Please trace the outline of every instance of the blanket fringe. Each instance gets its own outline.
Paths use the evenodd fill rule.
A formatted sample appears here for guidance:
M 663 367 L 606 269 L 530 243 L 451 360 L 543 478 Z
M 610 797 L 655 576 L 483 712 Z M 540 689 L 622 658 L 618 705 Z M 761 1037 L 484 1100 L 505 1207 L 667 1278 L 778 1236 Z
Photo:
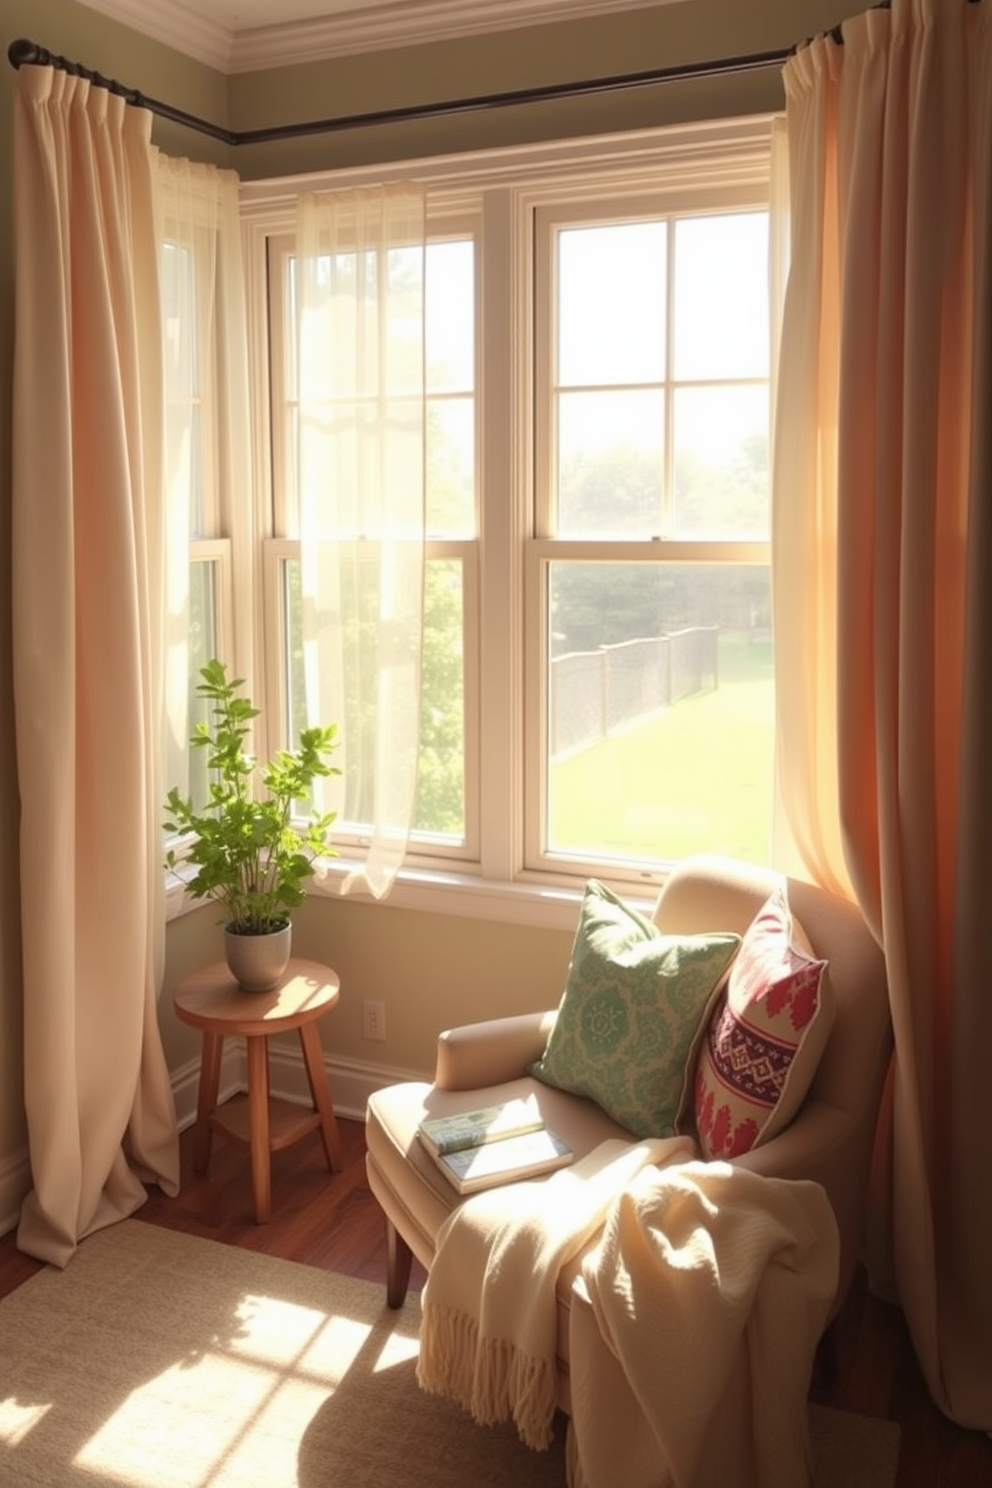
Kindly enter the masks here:
M 430 1306 L 430 1326 L 422 1329 L 416 1379 L 423 1390 L 457 1401 L 481 1426 L 498 1424 L 512 1419 L 523 1442 L 532 1450 L 547 1450 L 553 1439 L 553 1422 L 556 1404 L 555 1370 L 544 1360 L 524 1355 L 506 1338 L 480 1337 L 477 1322 L 463 1313 L 425 1303 L 425 1317 Z

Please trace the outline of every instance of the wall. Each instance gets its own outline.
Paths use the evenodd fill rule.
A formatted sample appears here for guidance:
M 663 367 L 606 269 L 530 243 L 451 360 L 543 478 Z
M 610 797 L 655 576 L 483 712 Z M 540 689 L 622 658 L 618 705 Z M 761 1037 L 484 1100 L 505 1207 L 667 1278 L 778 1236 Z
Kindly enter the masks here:
M 696 0 L 596 19 L 242 75 L 227 79 L 69 0 L 5 0 L 3 46 L 21 35 L 191 112 L 243 129 L 551 83 L 782 48 L 863 8 L 850 0 Z M 435 1031 L 448 1023 L 555 1002 L 567 966 L 570 932 L 415 913 L 380 904 L 313 900 L 298 918 L 296 946 L 301 953 L 330 961 L 342 973 L 342 1003 L 322 1027 L 330 1059 L 367 1068 L 370 1078 L 431 1069 Z M 411 125 L 355 129 L 275 144 L 239 147 L 228 161 L 247 179 L 673 122 L 779 109 L 783 100 L 778 68 L 748 75 L 627 90 L 614 95 L 479 112 Z M 0 1230 L 4 1224 L 3 1194 L 24 1172 L 25 1131 L 20 1056 L 21 1003 L 17 881 L 17 791 L 12 708 L 9 604 L 0 605 Z M 9 573 L 10 538 L 9 417 L 12 343 L 11 115 L 15 73 L 0 62 L 0 573 Z M 195 1073 L 196 1039 L 172 1018 L 167 991 L 178 974 L 219 954 L 214 910 L 205 908 L 170 924 L 161 1024 L 170 1066 L 188 1093 Z M 154 137 L 165 150 L 225 162 L 225 150 L 206 138 L 157 122 Z M 365 996 L 386 1002 L 387 1042 L 372 1045 L 361 1038 L 360 1005 Z

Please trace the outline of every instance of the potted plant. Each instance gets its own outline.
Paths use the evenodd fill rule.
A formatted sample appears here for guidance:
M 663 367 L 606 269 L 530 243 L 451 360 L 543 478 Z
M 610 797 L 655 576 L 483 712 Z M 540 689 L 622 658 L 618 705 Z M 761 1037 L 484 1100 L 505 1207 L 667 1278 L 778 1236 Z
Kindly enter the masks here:
M 305 901 L 307 879 L 314 873 L 317 856 L 335 855 L 326 838 L 337 813 L 318 814 L 312 808 L 302 828 L 292 824 L 293 803 L 309 800 L 314 779 L 341 772 L 328 763 L 328 756 L 337 748 L 336 725 L 303 729 L 296 750 L 279 752 L 262 768 L 245 746 L 259 710 L 241 692 L 244 679 L 228 679 L 225 664 L 215 658 L 202 667 L 197 692 L 212 703 L 210 722 L 198 723 L 189 740 L 193 748 L 207 749 L 211 796 L 201 811 L 174 786 L 167 796 L 166 832 L 195 834 L 184 860 L 197 868 L 185 887 L 194 898 L 213 898 L 223 904 L 226 952 L 229 966 L 239 983 L 248 990 L 266 990 L 276 985 L 290 957 L 291 911 Z M 166 866 L 176 869 L 177 853 L 167 853 Z

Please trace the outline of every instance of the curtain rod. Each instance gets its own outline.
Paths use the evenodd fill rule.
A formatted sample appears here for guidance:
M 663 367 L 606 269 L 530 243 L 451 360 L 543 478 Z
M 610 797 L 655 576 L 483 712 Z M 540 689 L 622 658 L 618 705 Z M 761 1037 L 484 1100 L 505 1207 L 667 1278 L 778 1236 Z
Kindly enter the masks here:
M 70 61 L 27 39 L 13 40 L 8 49 L 8 59 L 15 70 L 24 65 L 50 66 L 80 77 L 123 98 L 127 103 L 150 110 L 153 114 L 213 138 L 229 146 L 264 143 L 303 136 L 378 125 L 410 122 L 509 106 L 596 94 L 667 82 L 720 76 L 783 65 L 795 48 L 761 52 L 604 77 L 558 83 L 453 100 L 411 105 L 333 118 L 237 131 L 209 122 L 102 75 L 76 62 Z

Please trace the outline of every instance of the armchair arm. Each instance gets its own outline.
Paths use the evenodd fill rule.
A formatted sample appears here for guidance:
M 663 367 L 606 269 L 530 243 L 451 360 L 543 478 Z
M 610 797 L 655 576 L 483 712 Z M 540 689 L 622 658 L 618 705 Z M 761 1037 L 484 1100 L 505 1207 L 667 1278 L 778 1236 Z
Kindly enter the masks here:
M 447 1090 L 472 1090 L 505 1083 L 526 1075 L 530 1064 L 543 1054 L 547 1039 L 556 1017 L 556 1009 L 483 1021 L 446 1030 L 438 1038 L 434 1083 L 437 1088 Z

